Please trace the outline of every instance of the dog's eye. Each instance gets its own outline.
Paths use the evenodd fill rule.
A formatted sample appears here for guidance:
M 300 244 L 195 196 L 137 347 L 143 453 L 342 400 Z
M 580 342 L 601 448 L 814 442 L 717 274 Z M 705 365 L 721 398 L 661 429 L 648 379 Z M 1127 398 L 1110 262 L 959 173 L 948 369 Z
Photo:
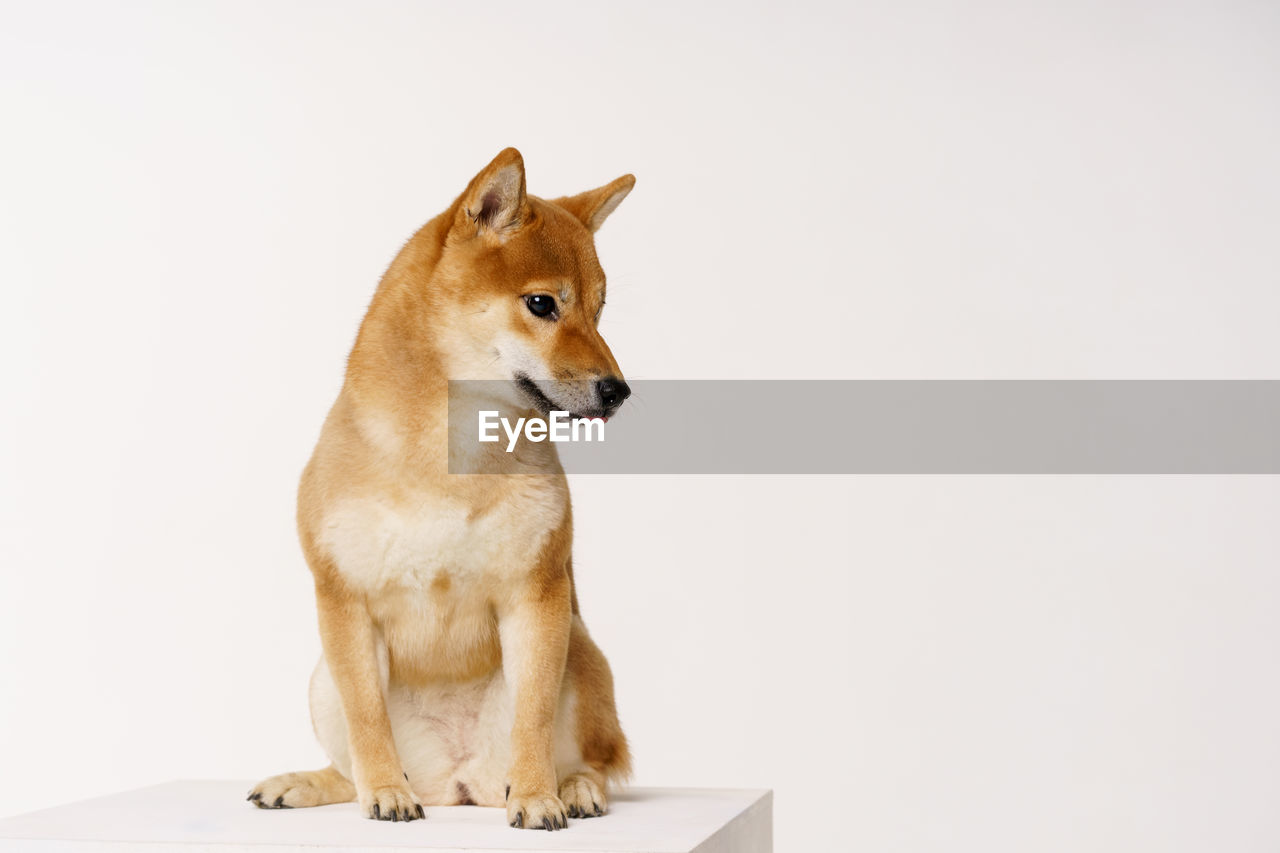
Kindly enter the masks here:
M 546 317 L 550 316 L 555 312 L 556 306 L 555 300 L 552 296 L 538 294 L 525 297 L 525 302 L 530 312 L 539 317 Z

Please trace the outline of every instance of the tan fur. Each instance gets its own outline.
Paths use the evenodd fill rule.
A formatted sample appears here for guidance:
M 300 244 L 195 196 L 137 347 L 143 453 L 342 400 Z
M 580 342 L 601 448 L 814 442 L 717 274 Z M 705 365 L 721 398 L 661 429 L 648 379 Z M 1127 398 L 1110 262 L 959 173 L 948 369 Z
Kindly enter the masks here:
M 615 713 L 611 670 L 580 619 L 570 563 L 572 524 L 568 488 L 552 443 L 524 444 L 516 455 L 488 445 L 471 461 L 498 476 L 448 474 L 448 379 L 497 379 L 527 409 L 512 379 L 518 373 L 589 389 L 597 379 L 622 376 L 597 327 L 606 283 L 591 235 L 633 186 L 631 175 L 581 195 L 546 201 L 526 194 L 520 153 L 508 148 L 475 178 L 451 207 L 419 230 L 395 259 L 376 291 L 349 359 L 346 380 L 299 485 L 299 536 L 314 580 L 324 654 L 312 682 L 312 721 L 334 765 L 326 770 L 274 776 L 255 787 L 249 798 L 262 807 L 305 806 L 358 799 L 365 816 L 407 821 L 423 815 L 421 804 L 506 804 L 509 823 L 530 828 L 559 828 L 568 816 L 594 816 L 606 809 L 607 783 L 629 773 L 630 756 Z M 559 316 L 553 321 L 531 315 L 523 298 L 534 293 L 555 295 Z

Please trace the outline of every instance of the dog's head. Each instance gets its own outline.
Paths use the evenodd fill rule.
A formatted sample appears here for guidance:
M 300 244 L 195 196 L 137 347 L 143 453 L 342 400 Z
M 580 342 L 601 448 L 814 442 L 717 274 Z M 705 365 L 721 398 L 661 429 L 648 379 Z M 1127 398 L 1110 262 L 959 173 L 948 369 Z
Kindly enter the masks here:
M 435 276 L 449 302 L 436 307 L 447 314 L 449 355 L 452 378 L 507 379 L 524 403 L 543 411 L 562 410 L 583 417 L 610 417 L 631 391 L 598 328 L 605 301 L 605 275 L 596 255 L 593 234 L 633 187 L 635 178 L 628 174 L 602 187 L 572 196 L 547 201 L 527 194 L 523 159 L 518 151 L 508 147 L 472 180 L 454 207 Z

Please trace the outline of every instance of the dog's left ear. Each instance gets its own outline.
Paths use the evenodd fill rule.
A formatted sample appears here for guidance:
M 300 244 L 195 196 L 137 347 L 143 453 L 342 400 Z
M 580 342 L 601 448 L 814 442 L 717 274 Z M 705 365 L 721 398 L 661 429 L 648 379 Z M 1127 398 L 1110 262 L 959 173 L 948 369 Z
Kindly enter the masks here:
M 498 154 L 492 162 L 473 178 L 460 200 L 454 228 L 475 229 L 475 233 L 486 231 L 498 234 L 517 230 L 528 218 L 529 210 L 526 193 L 524 164 L 520 152 L 514 148 L 507 148 Z
M 566 209 L 578 219 L 592 232 L 597 231 L 606 219 L 629 193 L 635 184 L 635 176 L 627 174 L 604 186 L 575 195 L 555 199 L 554 203 Z

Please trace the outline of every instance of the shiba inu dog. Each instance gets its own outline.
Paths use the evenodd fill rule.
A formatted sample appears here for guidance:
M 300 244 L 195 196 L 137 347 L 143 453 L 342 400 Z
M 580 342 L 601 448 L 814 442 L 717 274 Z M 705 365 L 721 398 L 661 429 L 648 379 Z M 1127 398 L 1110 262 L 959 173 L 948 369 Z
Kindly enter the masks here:
M 300 482 L 298 506 L 299 537 L 314 579 L 323 654 L 310 682 L 313 727 L 332 764 L 325 769 L 273 776 L 254 787 L 248 799 L 263 808 L 292 808 L 356 800 L 368 818 L 404 822 L 425 816 L 422 804 L 503 806 L 511 827 L 560 829 L 569 817 L 597 817 L 607 810 L 607 785 L 629 773 L 630 753 L 617 719 L 610 668 L 580 619 L 571 563 L 572 527 L 568 487 L 552 443 L 530 444 L 514 455 L 495 445 L 475 445 L 470 461 L 481 476 L 449 474 L 449 380 L 478 380 L 473 408 L 492 408 L 493 400 L 529 414 L 560 410 L 582 417 L 610 417 L 631 392 L 597 327 L 605 301 L 605 281 L 592 236 L 634 186 L 632 175 L 577 195 L 547 201 L 527 194 L 523 157 L 509 147 L 480 172 L 451 206 L 420 229 L 397 255 L 377 289 L 349 358 L 345 381 Z

